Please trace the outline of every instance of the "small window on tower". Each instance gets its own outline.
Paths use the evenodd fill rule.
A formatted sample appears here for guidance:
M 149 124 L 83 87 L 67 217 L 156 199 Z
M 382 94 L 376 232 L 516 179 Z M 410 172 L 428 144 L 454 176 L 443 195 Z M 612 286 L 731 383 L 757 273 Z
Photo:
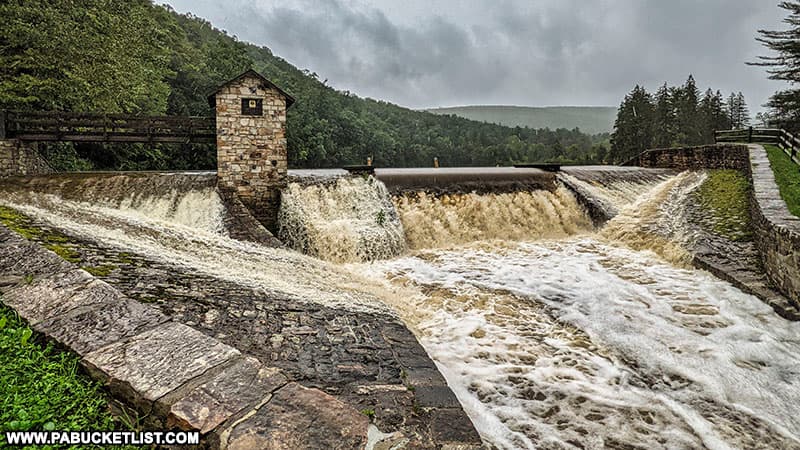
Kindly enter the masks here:
M 251 115 L 258 116 L 262 115 L 263 111 L 263 103 L 262 99 L 242 98 L 242 115 Z

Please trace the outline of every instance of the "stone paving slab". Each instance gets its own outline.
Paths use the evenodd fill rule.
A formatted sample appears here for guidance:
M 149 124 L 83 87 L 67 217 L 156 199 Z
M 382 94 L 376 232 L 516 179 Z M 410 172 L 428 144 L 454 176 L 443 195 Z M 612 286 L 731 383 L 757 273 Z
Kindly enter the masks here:
M 190 391 L 187 395 L 171 405 L 167 418 L 167 426 L 180 428 L 186 430 L 199 430 L 204 435 L 246 408 L 255 406 L 270 395 L 274 391 L 288 383 L 288 378 L 277 369 L 264 367 L 256 358 L 247 357 L 220 373 L 214 378 Z
M 41 278 L 33 278 L 29 283 L 25 281 L 4 291 L 4 303 L 12 307 L 24 318 L 33 325 L 53 317 L 62 315 L 79 306 L 87 306 L 91 304 L 107 301 L 109 296 L 116 296 L 117 292 L 106 284 L 96 280 L 86 272 L 75 269 L 69 272 L 58 273 Z
M 363 449 L 367 442 L 369 421 L 366 416 L 333 397 L 317 389 L 307 388 L 293 381 L 275 392 L 271 399 L 253 414 L 233 424 L 219 434 L 219 448 L 230 450 L 266 449 L 273 450 L 316 449 Z
M 67 272 L 76 269 L 75 267 L 58 256 L 54 253 L 42 249 L 35 244 L 26 242 L 7 241 L 0 253 L 0 273 L 19 275 L 29 275 L 34 277 Z
M 96 303 L 91 303 L 85 306 L 79 306 L 65 315 L 58 315 L 33 325 L 34 329 L 58 341 L 77 353 L 83 355 L 115 342 L 131 337 L 165 322 L 169 319 L 157 310 L 125 297 L 120 294 L 115 297 L 108 297 Z M 76 297 L 85 299 L 91 295 L 85 292 Z
M 117 342 L 84 355 L 82 362 L 92 375 L 108 384 L 111 391 L 142 410 L 146 410 L 153 402 L 214 367 L 227 362 L 241 354 L 237 350 L 184 325 L 172 322 L 168 322 L 156 328 L 136 336 L 125 342 Z

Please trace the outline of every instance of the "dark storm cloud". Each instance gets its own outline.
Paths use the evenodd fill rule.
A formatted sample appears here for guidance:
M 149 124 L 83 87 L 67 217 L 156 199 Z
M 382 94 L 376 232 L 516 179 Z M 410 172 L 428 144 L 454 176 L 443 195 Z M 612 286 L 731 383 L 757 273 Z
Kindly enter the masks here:
M 335 87 L 413 107 L 467 104 L 503 104 L 548 105 L 556 104 L 615 105 L 637 82 L 653 89 L 663 82 L 681 83 L 691 71 L 702 88 L 709 86 L 725 91 L 742 90 L 755 107 L 782 85 L 767 81 L 762 70 L 744 65 L 763 51 L 754 40 L 757 28 L 777 28 L 782 17 L 779 9 L 770 1 L 736 0 L 689 1 L 627 0 L 468 1 L 452 0 L 438 2 L 408 1 L 402 4 L 393 1 L 303 0 L 272 2 L 252 0 L 170 0 L 179 12 L 191 11 L 244 40 L 267 46 L 293 64 L 317 73 Z

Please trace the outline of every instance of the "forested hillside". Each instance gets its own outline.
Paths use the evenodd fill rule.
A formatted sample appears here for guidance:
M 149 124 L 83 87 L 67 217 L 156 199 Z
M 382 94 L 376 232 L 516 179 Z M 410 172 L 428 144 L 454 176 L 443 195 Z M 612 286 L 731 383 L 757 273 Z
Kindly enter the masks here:
M 578 128 L 583 132 L 592 134 L 611 133 L 617 111 L 616 107 L 557 106 L 551 107 L 508 106 L 496 105 L 475 105 L 471 106 L 450 107 L 430 109 L 427 111 L 437 114 L 451 114 L 473 120 L 510 126 L 518 126 L 534 128 L 548 128 L 553 129 L 562 128 L 571 129 Z
M 608 136 L 591 137 L 576 130 L 538 130 L 508 127 L 421 112 L 335 90 L 319 80 L 317 74 L 299 70 L 264 47 L 242 43 L 199 18 L 179 14 L 145 0 L 84 0 L 80 1 L 12 0 L 0 3 L 0 108 L 13 109 L 118 112 L 141 114 L 211 115 L 206 99 L 216 85 L 252 67 L 292 94 L 298 100 L 288 113 L 289 160 L 292 167 L 332 167 L 362 162 L 372 155 L 377 166 L 429 166 L 434 156 L 444 165 L 494 165 L 522 161 L 569 160 L 585 162 L 600 160 L 606 153 L 601 144 Z M 112 151 L 100 145 L 53 144 L 45 151 L 54 164 L 63 169 L 193 169 L 215 167 L 215 153 L 210 146 L 116 145 Z

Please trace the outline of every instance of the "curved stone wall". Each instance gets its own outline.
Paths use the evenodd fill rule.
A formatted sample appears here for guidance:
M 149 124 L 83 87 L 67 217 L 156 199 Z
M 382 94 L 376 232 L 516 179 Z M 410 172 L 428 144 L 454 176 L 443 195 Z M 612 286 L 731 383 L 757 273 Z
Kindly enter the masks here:
M 782 294 L 796 307 L 800 307 L 800 218 L 792 215 L 780 195 L 765 149 L 759 144 L 719 144 L 703 146 L 647 150 L 632 160 L 630 164 L 653 168 L 673 168 L 683 170 L 710 169 L 735 169 L 743 171 L 751 179 L 750 202 L 750 214 L 757 247 L 766 273 L 769 279 Z

